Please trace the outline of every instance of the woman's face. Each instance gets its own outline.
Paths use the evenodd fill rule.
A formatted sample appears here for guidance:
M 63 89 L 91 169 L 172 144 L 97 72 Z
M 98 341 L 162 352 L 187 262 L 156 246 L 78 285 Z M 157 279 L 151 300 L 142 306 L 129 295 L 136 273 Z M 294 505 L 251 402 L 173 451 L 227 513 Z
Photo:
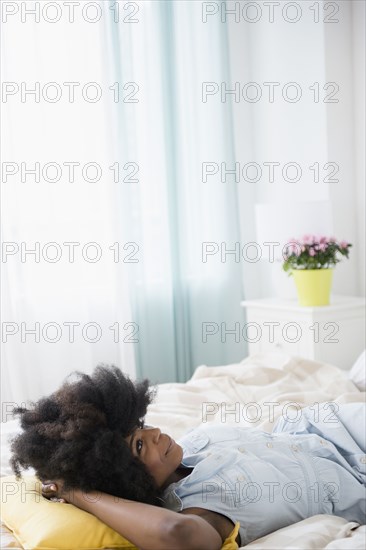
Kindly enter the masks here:
M 133 455 L 143 462 L 159 487 L 163 488 L 174 481 L 174 473 L 181 463 L 183 453 L 182 449 L 171 437 L 166 434 L 161 433 L 160 428 L 147 427 L 142 428 L 138 428 L 129 436 L 126 439 Z

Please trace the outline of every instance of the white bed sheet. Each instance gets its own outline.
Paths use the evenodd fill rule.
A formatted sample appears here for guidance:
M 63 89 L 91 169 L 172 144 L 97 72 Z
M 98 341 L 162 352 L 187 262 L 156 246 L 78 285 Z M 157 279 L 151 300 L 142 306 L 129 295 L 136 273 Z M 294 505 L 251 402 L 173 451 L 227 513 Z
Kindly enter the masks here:
M 192 377 L 186 384 L 172 383 L 158 385 L 155 402 L 150 406 L 146 420 L 148 424 L 159 426 L 162 430 L 177 439 L 187 431 L 203 422 L 220 423 L 224 420 L 228 423 L 244 426 L 258 427 L 271 432 L 273 423 L 285 410 L 289 414 L 297 408 L 325 402 L 345 403 L 365 401 L 366 393 L 359 390 L 348 378 L 347 372 L 341 370 L 334 366 L 277 353 L 254 355 L 237 364 L 219 367 L 199 366 Z M 318 515 L 294 524 L 251 543 L 245 547 L 252 550 L 301 549 L 307 550 L 334 549 L 345 549 L 359 550 L 366 548 L 366 527 L 336 516 Z M 9 453 L 7 439 L 18 427 L 13 422 L 6 427 L 2 434 L 2 475 L 9 475 Z M 2 539 L 1 548 L 22 548 L 7 532 Z M 249 407 L 249 402 L 257 405 Z

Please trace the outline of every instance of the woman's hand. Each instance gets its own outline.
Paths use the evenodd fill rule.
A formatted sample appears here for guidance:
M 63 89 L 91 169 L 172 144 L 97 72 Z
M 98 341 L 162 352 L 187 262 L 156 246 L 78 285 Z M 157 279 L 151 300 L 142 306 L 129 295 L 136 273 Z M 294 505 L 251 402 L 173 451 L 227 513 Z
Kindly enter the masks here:
M 63 489 L 63 480 L 57 480 L 56 482 L 47 480 L 47 481 L 42 482 L 42 496 L 47 499 L 53 502 L 67 503 L 68 502 L 65 497 Z

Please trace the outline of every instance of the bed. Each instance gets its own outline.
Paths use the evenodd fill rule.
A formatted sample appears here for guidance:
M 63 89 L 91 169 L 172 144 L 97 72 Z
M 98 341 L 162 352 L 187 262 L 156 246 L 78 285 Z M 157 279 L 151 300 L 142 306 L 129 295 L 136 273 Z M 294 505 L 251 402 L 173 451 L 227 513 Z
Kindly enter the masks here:
M 347 403 L 365 401 L 366 394 L 359 382 L 360 376 L 353 381 L 348 371 L 343 371 L 334 366 L 278 353 L 252 355 L 238 364 L 216 367 L 199 366 L 189 382 L 162 384 L 158 386 L 155 402 L 150 407 L 146 420 L 148 424 L 158 426 L 176 439 L 192 428 L 207 422 L 218 424 L 224 422 L 271 431 L 274 423 L 284 410 L 289 411 L 323 402 Z M 337 516 L 317 515 L 272 533 L 245 546 L 249 549 L 343 549 L 364 549 L 366 545 L 366 527 Z M 11 421 L 2 428 L 2 475 L 10 475 L 8 438 L 18 429 L 15 422 Z M 2 522 L 1 548 L 24 548 Z

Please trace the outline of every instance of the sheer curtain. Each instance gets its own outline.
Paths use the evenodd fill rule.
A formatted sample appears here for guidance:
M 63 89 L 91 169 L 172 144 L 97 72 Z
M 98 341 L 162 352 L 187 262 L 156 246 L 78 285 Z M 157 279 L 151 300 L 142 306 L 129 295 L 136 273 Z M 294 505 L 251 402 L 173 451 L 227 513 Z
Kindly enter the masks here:
M 209 24 L 202 23 L 201 3 L 182 1 L 178 2 L 143 2 L 138 24 L 122 28 L 114 24 L 111 16 L 107 30 L 110 65 L 109 80 L 137 84 L 136 103 L 119 103 L 115 105 L 115 131 L 118 141 L 120 163 L 135 162 L 139 169 L 138 182 L 120 188 L 124 233 L 140 247 L 141 261 L 127 266 L 129 270 L 129 287 L 133 316 L 140 328 L 140 338 L 136 348 L 137 372 L 155 381 L 187 380 L 198 364 L 218 365 L 240 360 L 245 354 L 243 339 L 228 331 L 235 331 L 242 317 L 239 301 L 242 297 L 239 261 L 231 255 L 219 254 L 239 242 L 236 183 L 211 183 L 202 181 L 202 165 L 206 162 L 234 164 L 230 103 L 203 102 L 202 91 L 203 83 L 228 81 L 228 50 L 226 27 L 218 19 Z M 204 259 L 205 242 L 210 244 L 217 253 Z
M 77 19 L 73 25 L 63 19 L 52 25 L 43 20 L 36 24 L 30 17 L 26 23 L 20 23 L 20 17 L 11 19 L 3 28 L 3 49 L 6 53 L 2 66 L 2 77 L 5 82 L 25 83 L 28 90 L 37 88 L 35 82 L 40 84 L 40 102 L 30 93 L 22 103 L 20 93 L 9 97 L 2 105 L 3 119 L 3 163 L 14 163 L 18 171 L 5 181 L 3 172 L 2 199 L 3 276 L 2 335 L 2 386 L 3 414 L 7 411 L 7 402 L 23 402 L 54 390 L 72 370 L 90 372 L 98 362 L 115 363 L 132 376 L 135 372 L 133 343 L 129 337 L 133 330 L 126 278 L 122 262 L 115 263 L 116 243 L 123 252 L 125 241 L 118 228 L 117 185 L 109 168 L 115 162 L 109 146 L 110 138 L 108 122 L 108 85 L 103 76 L 104 56 L 102 23 L 92 25 Z M 102 100 L 94 103 L 83 100 L 81 89 L 89 82 L 96 82 L 104 92 Z M 46 93 L 45 84 L 55 82 L 63 92 L 58 102 L 45 101 L 41 92 Z M 64 82 L 76 82 L 74 102 L 69 101 L 68 89 Z M 40 166 L 40 178 L 25 171 L 35 169 L 37 162 Z M 72 178 L 70 163 L 79 163 Z M 48 91 L 50 99 L 57 89 L 49 87 Z M 89 88 L 91 98 L 96 88 Z M 46 163 L 54 163 L 46 171 Z M 99 168 L 103 175 L 98 179 Z
M 121 10 L 116 24 L 115 2 L 99 2 L 104 16 L 93 25 L 76 18 L 72 25 L 63 19 L 53 25 L 43 20 L 37 24 L 13 18 L 3 29 L 3 44 L 8 55 L 3 64 L 3 81 L 25 83 L 30 88 L 52 82 L 60 84 L 63 94 L 59 101 L 35 101 L 31 93 L 23 103 L 19 93 L 9 97 L 3 105 L 3 131 L 8 137 L 3 146 L 3 161 L 14 163 L 20 169 L 3 183 L 3 242 L 8 243 L 3 258 L 3 401 L 18 402 L 36 398 L 56 388 L 68 373 L 76 369 L 90 372 L 97 362 L 115 363 L 132 376 L 147 376 L 154 382 L 188 379 L 198 364 L 218 365 L 241 359 L 246 352 L 235 328 L 242 318 L 240 262 L 224 251 L 235 248 L 239 235 L 235 182 L 202 182 L 202 162 L 234 164 L 230 104 L 202 101 L 202 83 L 229 81 L 226 26 L 217 21 L 202 23 L 200 2 L 133 2 L 139 9 L 135 16 Z M 84 101 L 81 91 L 85 83 L 97 82 L 104 93 L 98 102 Z M 40 182 L 29 172 L 22 181 L 21 162 L 30 170 L 39 162 L 41 171 Z M 66 82 L 77 82 L 74 101 L 67 100 L 69 92 Z M 203 260 L 204 243 L 209 243 L 217 252 Z M 54 166 L 41 173 L 46 163 L 57 163 L 63 171 L 59 180 Z M 75 179 L 70 178 L 70 163 L 75 163 Z M 36 255 L 25 251 L 39 248 L 39 263 Z M 102 176 L 98 179 L 95 166 L 102 168 Z M 81 169 L 92 162 L 85 176 Z

